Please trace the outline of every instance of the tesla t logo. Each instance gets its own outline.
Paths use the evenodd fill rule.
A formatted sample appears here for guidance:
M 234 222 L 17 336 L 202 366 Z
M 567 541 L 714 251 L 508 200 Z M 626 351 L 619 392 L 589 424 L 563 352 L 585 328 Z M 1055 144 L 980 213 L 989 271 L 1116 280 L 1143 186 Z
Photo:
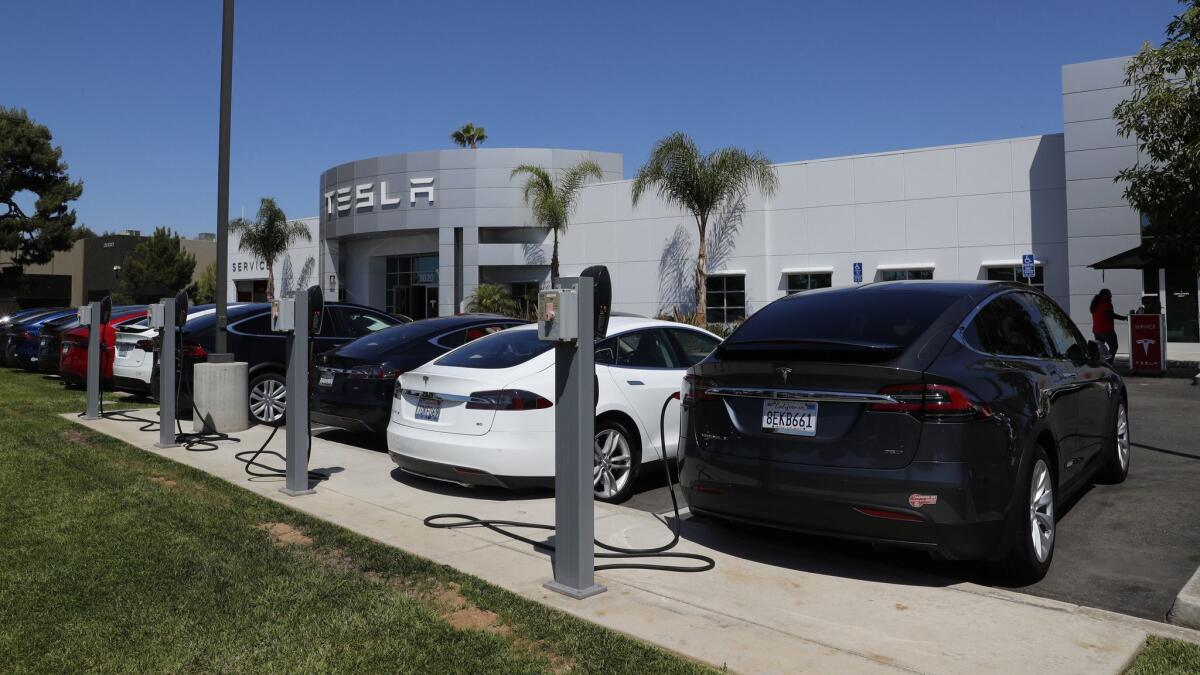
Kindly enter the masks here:
M 1142 347 L 1144 355 L 1148 356 L 1150 347 L 1158 342 L 1154 339 L 1148 338 L 1141 338 L 1134 341 Z
M 781 377 L 784 383 L 786 384 L 789 376 L 793 369 L 785 366 L 780 366 L 775 369 L 776 371 Z

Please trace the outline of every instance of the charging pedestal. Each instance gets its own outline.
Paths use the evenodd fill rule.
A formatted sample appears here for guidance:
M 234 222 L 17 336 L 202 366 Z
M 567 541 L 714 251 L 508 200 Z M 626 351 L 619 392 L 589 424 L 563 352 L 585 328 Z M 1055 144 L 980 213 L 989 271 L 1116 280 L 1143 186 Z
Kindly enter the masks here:
M 160 330 L 161 342 L 159 373 L 159 440 L 155 445 L 160 448 L 178 447 L 176 431 L 177 402 L 176 397 L 176 381 L 177 367 L 176 362 L 177 302 L 175 298 L 164 298 L 159 304 L 151 307 L 149 311 L 149 326 Z
M 80 308 L 79 317 L 81 323 L 89 326 L 87 353 L 88 357 L 86 376 L 86 411 L 82 419 L 93 420 L 101 418 L 100 409 L 101 392 L 100 383 L 101 370 L 100 355 L 100 348 L 102 317 L 102 301 L 94 301 Z
M 285 442 L 286 464 L 286 480 L 281 492 L 290 496 L 299 496 L 316 493 L 309 487 L 308 466 L 310 438 L 309 429 L 309 346 L 311 334 L 319 329 L 319 323 L 322 310 L 319 286 L 295 293 L 294 299 L 277 300 L 272 312 L 273 330 L 289 331 L 287 348 L 288 356 Z M 313 288 L 317 291 L 316 304 L 314 308 Z
M 555 342 L 555 553 L 553 561 L 553 579 L 543 586 L 576 599 L 586 598 L 608 590 L 594 580 L 594 494 L 593 490 L 594 442 L 594 347 L 593 280 L 588 277 L 560 278 L 560 287 L 539 294 L 539 339 Z

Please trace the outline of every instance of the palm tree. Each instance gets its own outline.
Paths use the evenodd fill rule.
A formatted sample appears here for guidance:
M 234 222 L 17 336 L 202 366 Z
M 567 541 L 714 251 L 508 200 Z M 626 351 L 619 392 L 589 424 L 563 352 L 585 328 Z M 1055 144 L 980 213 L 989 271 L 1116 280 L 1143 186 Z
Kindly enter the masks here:
M 559 277 L 559 236 L 567 230 L 570 217 L 574 210 L 579 191 L 590 177 L 600 181 L 603 177 L 601 167 L 593 160 L 583 160 L 562 172 L 556 179 L 544 167 L 533 165 L 520 165 L 512 170 L 510 178 L 523 174 L 528 176 L 523 189 L 523 201 L 532 208 L 534 217 L 538 224 L 550 230 L 553 235 L 553 247 L 551 259 L 551 283 L 556 284 Z
M 470 122 L 455 131 L 451 134 L 451 140 L 460 147 L 465 148 L 477 149 L 477 146 L 487 140 L 487 136 L 484 127 L 477 127 Z
M 288 221 L 282 209 L 278 207 L 274 199 L 269 197 L 263 197 L 254 222 L 240 217 L 229 224 L 229 230 L 240 235 L 239 250 L 250 254 L 260 259 L 265 263 L 268 275 L 267 292 L 268 301 L 275 298 L 275 289 L 273 267 L 275 260 L 285 253 L 292 244 L 300 240 L 310 241 L 311 237 L 307 226 L 298 221 Z
M 488 313 L 516 317 L 520 314 L 517 301 L 512 297 L 507 288 L 498 284 L 480 284 L 467 300 L 467 310 L 472 313 Z
M 647 191 L 653 191 L 665 202 L 690 212 L 695 220 L 699 237 L 697 266 L 695 271 L 696 313 L 697 321 L 706 321 L 707 261 L 707 229 L 710 217 L 722 207 L 740 198 L 750 186 L 756 187 L 766 197 L 772 196 L 778 185 L 778 178 L 770 161 L 760 152 L 750 153 L 735 147 L 720 148 L 703 155 L 689 136 L 680 131 L 659 140 L 653 147 L 646 163 L 638 170 L 632 185 L 631 197 L 634 208 Z

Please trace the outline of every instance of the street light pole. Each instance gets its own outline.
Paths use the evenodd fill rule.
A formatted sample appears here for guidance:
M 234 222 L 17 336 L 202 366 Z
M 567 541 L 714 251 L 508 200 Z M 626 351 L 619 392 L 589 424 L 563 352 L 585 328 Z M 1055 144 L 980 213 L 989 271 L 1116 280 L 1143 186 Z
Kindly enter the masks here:
M 226 360 L 227 334 L 228 234 L 229 180 L 232 72 L 233 56 L 234 0 L 223 0 L 223 17 L 220 108 L 219 155 L 217 198 L 216 319 L 215 351 L 209 360 Z M 218 359 L 211 358 L 219 355 Z

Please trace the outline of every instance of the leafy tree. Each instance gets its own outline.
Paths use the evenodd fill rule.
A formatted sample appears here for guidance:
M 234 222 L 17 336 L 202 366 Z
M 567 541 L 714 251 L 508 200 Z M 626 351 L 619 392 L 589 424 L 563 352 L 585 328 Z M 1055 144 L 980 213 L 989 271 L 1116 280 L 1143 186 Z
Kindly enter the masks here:
M 262 260 L 266 265 L 268 274 L 267 293 L 268 300 L 276 298 L 273 268 L 274 262 L 294 243 L 301 240 L 310 241 L 311 237 L 308 227 L 298 221 L 288 221 L 286 215 L 273 198 L 263 197 L 255 221 L 239 218 L 229 224 L 229 231 L 238 233 L 240 237 L 239 250 L 250 254 Z
M 149 302 L 186 288 L 190 285 L 195 266 L 195 256 L 182 248 L 180 236 L 164 227 L 158 227 L 152 236 L 138 244 L 122 262 L 120 275 L 121 298 Z
M 1150 158 L 1120 172 L 1115 180 L 1126 183 L 1124 195 L 1128 202 L 1148 218 L 1147 240 L 1156 254 L 1166 259 L 1185 259 L 1200 270 L 1200 0 L 1184 0 L 1185 10 L 1168 24 L 1165 43 L 1156 48 L 1147 43 L 1127 65 L 1125 83 L 1133 88 L 1130 97 L 1117 105 L 1114 112 L 1120 134 L 1136 138 L 1141 156 Z
M 773 195 L 778 185 L 778 178 L 769 160 L 760 152 L 750 153 L 735 147 L 721 148 L 703 155 L 689 136 L 681 132 L 676 132 L 656 142 L 645 165 L 639 169 L 633 182 L 631 196 L 635 207 L 646 193 L 652 191 L 666 203 L 688 211 L 694 218 L 699 236 L 697 264 L 695 269 L 696 315 L 701 322 L 706 317 L 707 235 L 709 221 L 715 212 L 741 197 L 753 185 L 766 197 Z
M 207 265 L 196 282 L 193 289 L 189 292 L 190 298 L 193 304 L 205 304 L 214 303 L 216 299 L 217 284 L 216 271 L 216 264 L 215 261 Z
M 52 137 L 48 128 L 32 121 L 24 110 L 0 106 L 0 206 L 6 207 L 6 212 L 0 214 L 0 251 L 12 252 L 12 262 L 19 266 L 48 263 L 56 252 L 70 249 L 77 237 L 75 229 L 76 213 L 68 204 L 82 196 L 82 182 L 72 182 L 67 174 L 67 164 L 61 161 L 62 147 L 52 145 Z M 24 195 L 36 196 L 32 213 L 28 215 L 16 200 Z
M 551 282 L 556 285 L 559 277 L 559 237 L 566 232 L 577 201 L 578 193 L 590 177 L 599 180 L 603 178 L 600 166 L 593 160 L 583 160 L 564 171 L 556 178 L 541 166 L 523 164 L 511 170 L 510 178 L 523 174 L 528 176 L 523 188 L 523 201 L 532 208 L 534 218 L 537 223 L 551 231 L 554 239 L 551 260 Z
M 487 140 L 487 136 L 484 127 L 477 127 L 469 122 L 451 134 L 451 140 L 460 147 L 465 148 L 477 149 L 477 146 Z
M 480 284 L 467 300 L 467 311 L 473 313 L 488 313 L 516 317 L 520 315 L 520 308 L 517 302 L 504 286 L 496 284 Z

